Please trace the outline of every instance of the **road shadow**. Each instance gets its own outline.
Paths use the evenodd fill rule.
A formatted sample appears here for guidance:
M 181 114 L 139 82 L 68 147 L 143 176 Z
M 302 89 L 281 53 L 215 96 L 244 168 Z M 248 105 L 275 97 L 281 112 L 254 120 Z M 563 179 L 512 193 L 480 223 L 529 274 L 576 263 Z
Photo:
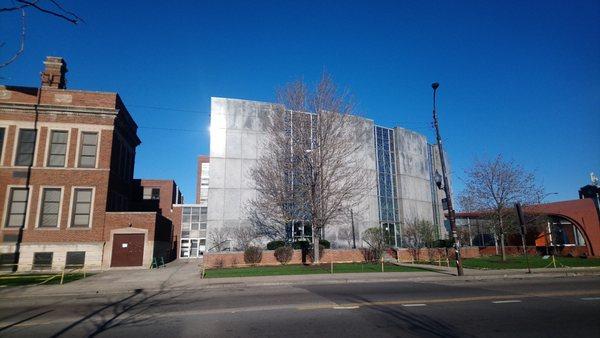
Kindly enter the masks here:
M 38 317 L 42 316 L 47 313 L 54 311 L 52 310 L 45 310 L 47 311 L 40 312 L 38 313 L 13 323 L 0 328 L 0 332 L 7 330 L 17 325 L 25 323 Z
M 158 320 L 162 313 L 151 312 L 147 311 L 160 305 L 165 305 L 165 297 L 160 297 L 168 294 L 168 301 L 174 304 L 181 302 L 180 298 L 184 292 L 174 292 L 169 290 L 169 283 L 177 273 L 181 267 L 178 267 L 161 283 L 160 288 L 156 291 L 149 292 L 143 289 L 136 289 L 124 297 L 101 307 L 92 309 L 89 313 L 50 336 L 53 337 L 60 337 L 67 334 L 72 335 L 75 330 L 83 330 L 86 336 L 93 337 L 110 330 L 120 327 L 149 324 L 154 323 Z

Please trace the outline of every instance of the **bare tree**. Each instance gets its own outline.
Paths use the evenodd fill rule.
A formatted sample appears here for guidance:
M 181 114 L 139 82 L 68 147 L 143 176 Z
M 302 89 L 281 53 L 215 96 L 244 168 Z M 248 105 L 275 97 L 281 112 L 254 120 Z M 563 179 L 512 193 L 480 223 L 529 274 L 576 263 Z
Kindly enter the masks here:
M 48 0 L 44 1 L 40 0 L 12 0 L 10 6 L 0 7 L 0 13 L 5 15 L 11 12 L 19 12 L 20 29 L 19 38 L 19 46 L 15 52 L 5 60 L 0 62 L 0 68 L 6 67 L 20 57 L 25 50 L 26 30 L 26 11 L 30 9 L 36 11 L 53 16 L 73 24 L 76 24 L 84 20 L 74 13 L 64 8 L 59 1 L 53 0 Z M 0 48 L 5 46 L 6 42 L 0 42 Z
M 325 74 L 312 91 L 305 83 L 299 81 L 289 84 L 278 92 L 279 105 L 275 108 L 271 118 L 271 122 L 266 128 L 268 139 L 259 159 L 250 174 L 254 181 L 258 196 L 249 203 L 250 214 L 259 217 L 252 217 L 257 227 L 273 234 L 289 233 L 291 225 L 300 224 L 309 224 L 312 230 L 313 243 L 318 243 L 323 227 L 341 222 L 347 210 L 356 205 L 372 184 L 363 170 L 360 155 L 365 139 L 371 135 L 368 128 L 361 128 L 359 119 L 353 116 L 353 106 L 346 94 L 340 94 L 329 76 Z M 319 260 L 318 245 L 313 245 L 316 264 Z
M 230 229 L 226 227 L 221 227 L 217 228 L 213 228 L 209 229 L 208 234 L 208 238 L 210 246 L 207 251 L 218 251 L 216 252 L 225 251 L 229 247 L 230 243 Z
M 352 248 L 353 244 L 353 233 L 352 226 L 350 225 L 343 225 L 338 227 L 338 238 L 346 243 L 348 248 Z
M 240 225 L 231 229 L 231 234 L 235 243 L 236 249 L 244 251 L 249 247 L 254 245 L 258 237 L 257 233 L 255 228 L 249 225 Z
M 363 241 L 368 245 L 370 250 L 374 253 L 374 258 L 379 259 L 382 257 L 384 252 L 388 246 L 387 236 L 384 230 L 380 227 L 373 227 L 367 229 L 363 232 L 362 237 Z
M 413 220 L 409 222 L 406 222 L 403 228 L 403 235 L 404 239 L 403 242 L 415 260 L 419 262 L 421 249 L 426 248 L 433 248 L 436 236 L 436 231 L 435 227 L 431 222 L 424 220 Z
M 505 160 L 499 154 L 494 160 L 479 160 L 475 162 L 472 168 L 466 171 L 465 187 L 461 200 L 468 200 L 472 209 L 486 214 L 493 223 L 494 232 L 500 239 L 502 261 L 506 261 L 505 242 L 505 236 L 516 231 L 515 223 L 510 221 L 510 214 L 514 213 L 513 206 L 518 202 L 524 205 L 536 203 L 543 194 L 543 187 L 537 182 L 534 173 L 525 171 L 520 165 Z

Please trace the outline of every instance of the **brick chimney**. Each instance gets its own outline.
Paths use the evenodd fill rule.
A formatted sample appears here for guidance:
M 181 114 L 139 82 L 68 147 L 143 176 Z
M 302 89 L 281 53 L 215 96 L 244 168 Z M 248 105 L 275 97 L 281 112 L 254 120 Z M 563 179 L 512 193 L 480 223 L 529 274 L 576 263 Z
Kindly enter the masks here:
M 66 89 L 66 79 L 65 75 L 68 70 L 65 62 L 62 57 L 47 56 L 44 62 L 45 68 L 41 75 L 42 79 L 42 87 L 62 89 Z

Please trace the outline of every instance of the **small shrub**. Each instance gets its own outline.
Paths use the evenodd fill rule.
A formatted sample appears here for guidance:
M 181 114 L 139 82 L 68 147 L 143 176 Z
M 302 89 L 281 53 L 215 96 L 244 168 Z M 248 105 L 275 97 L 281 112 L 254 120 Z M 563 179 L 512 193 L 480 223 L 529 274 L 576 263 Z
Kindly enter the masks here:
M 285 246 L 285 242 L 280 240 L 275 240 L 267 243 L 267 250 L 275 250 L 278 248 L 283 247 Z
M 254 265 L 259 263 L 262 259 L 262 249 L 258 247 L 253 246 L 249 246 L 244 252 L 244 259 L 245 263 Z
M 310 244 L 308 241 L 295 241 L 297 242 L 293 242 L 292 245 L 293 249 L 300 250 L 305 250 L 309 248 Z
M 370 248 L 360 248 L 361 254 L 362 252 L 363 257 L 366 262 L 375 262 L 380 260 L 380 255 L 377 250 Z
M 290 246 L 283 246 L 275 249 L 274 255 L 278 262 L 279 262 L 283 265 L 287 264 L 292 258 L 293 252 L 293 248 Z
M 322 239 L 320 239 L 319 242 L 320 245 L 322 246 L 326 249 L 330 249 L 331 247 L 331 245 L 329 241 Z

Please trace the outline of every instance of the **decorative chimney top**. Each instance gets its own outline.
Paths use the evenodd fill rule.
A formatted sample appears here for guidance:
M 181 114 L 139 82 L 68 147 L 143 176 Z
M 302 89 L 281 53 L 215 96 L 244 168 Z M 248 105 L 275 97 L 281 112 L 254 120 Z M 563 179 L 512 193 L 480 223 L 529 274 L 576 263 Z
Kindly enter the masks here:
M 45 68 L 41 75 L 42 79 L 42 87 L 62 89 L 66 89 L 66 79 L 65 74 L 68 72 L 66 63 L 62 57 L 47 56 L 44 62 Z

